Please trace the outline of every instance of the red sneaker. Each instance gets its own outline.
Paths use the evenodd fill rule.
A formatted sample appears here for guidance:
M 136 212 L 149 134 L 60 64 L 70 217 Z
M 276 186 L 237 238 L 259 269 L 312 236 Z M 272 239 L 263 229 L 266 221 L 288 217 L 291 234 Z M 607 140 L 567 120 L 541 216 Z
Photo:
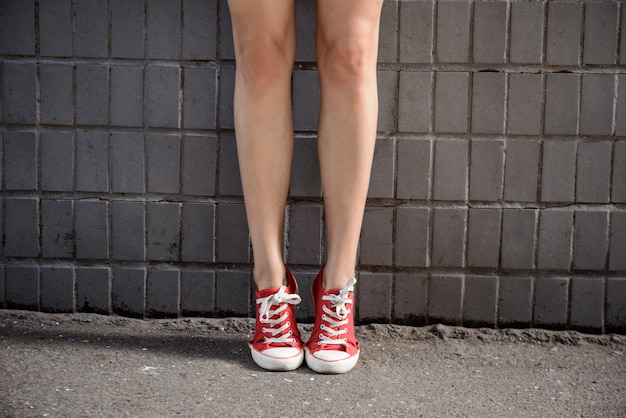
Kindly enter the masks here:
M 279 288 L 271 288 L 256 291 L 256 319 L 255 334 L 253 340 L 248 343 L 254 363 L 265 369 L 275 371 L 288 371 L 297 369 L 303 363 L 303 345 L 295 317 L 294 306 L 302 301 L 298 293 L 298 287 L 294 277 L 288 269 L 286 270 L 288 284 Z
M 323 268 L 313 283 L 312 292 L 312 297 L 315 308 L 315 324 L 310 338 L 305 348 L 305 354 L 307 365 L 315 372 L 333 374 L 344 373 L 352 369 L 359 359 L 360 345 L 354 334 L 353 305 L 354 294 L 353 292 L 356 279 L 351 279 L 347 286 L 340 290 L 325 290 L 322 286 Z

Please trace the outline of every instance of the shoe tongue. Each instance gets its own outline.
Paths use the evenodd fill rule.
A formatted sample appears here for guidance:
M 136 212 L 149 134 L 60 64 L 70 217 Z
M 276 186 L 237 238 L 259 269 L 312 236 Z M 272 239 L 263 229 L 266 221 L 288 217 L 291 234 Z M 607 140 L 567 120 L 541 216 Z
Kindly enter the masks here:
M 280 287 L 276 287 L 278 288 L 268 288 L 260 290 L 257 290 L 257 298 L 263 298 L 268 297 L 276 293 L 280 290 Z

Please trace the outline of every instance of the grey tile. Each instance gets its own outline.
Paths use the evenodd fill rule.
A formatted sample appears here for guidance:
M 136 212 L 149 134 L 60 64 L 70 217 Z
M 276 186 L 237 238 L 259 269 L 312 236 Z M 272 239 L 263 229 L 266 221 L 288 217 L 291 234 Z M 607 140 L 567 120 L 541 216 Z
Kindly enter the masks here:
M 67 132 L 45 131 L 40 133 L 40 151 L 41 189 L 45 191 L 62 191 L 71 192 L 74 188 L 74 138 L 73 133 Z
M 37 190 L 37 173 L 38 169 L 37 162 L 36 141 L 35 134 L 31 132 L 4 132 L 2 136 L 3 138 L 2 151 L 4 155 L 4 186 L 6 190 Z
M 7 265 L 5 268 L 5 295 L 6 307 L 10 309 L 19 309 L 38 310 L 40 297 L 39 290 L 39 267 L 35 266 L 15 266 Z
M 613 156 L 613 164 L 612 189 L 612 196 L 611 201 L 617 203 L 622 203 L 626 202 L 626 141 L 619 141 L 614 143 Z
M 431 179 L 430 175 L 431 155 L 431 142 L 428 140 L 410 139 L 398 139 L 397 148 L 397 164 L 396 197 L 399 199 L 404 199 L 427 200 L 430 195 L 430 187 Z
M 76 303 L 78 312 L 90 312 L 102 314 L 110 314 L 111 276 L 109 268 L 97 267 L 81 267 L 75 269 L 76 277 Z
M 120 193 L 144 193 L 146 189 L 145 182 L 145 152 L 144 137 L 143 133 L 112 133 L 110 140 L 111 164 L 111 175 L 112 191 Z
M 146 314 L 150 317 L 177 317 L 179 313 L 180 281 L 180 270 L 171 268 L 156 268 L 149 268 L 147 272 L 146 293 Z
M 582 3 L 548 2 L 548 9 L 546 55 L 546 60 L 548 64 L 555 65 L 577 65 L 579 62 L 579 58 L 581 42 L 581 33 Z
M 41 199 L 41 229 L 42 257 L 49 258 L 71 258 L 74 254 L 74 236 L 73 219 L 74 213 L 72 200 L 61 200 Z
M 578 152 L 576 186 L 576 201 L 584 203 L 608 203 L 610 199 L 611 167 L 611 159 L 612 149 L 610 142 L 581 142 L 578 148 Z
M 110 14 L 110 19 L 111 55 L 115 58 L 144 58 L 145 25 L 145 7 L 143 1 L 114 0 L 110 0 L 109 4 Z
M 393 220 L 394 222 L 393 208 L 389 207 L 377 207 L 369 206 L 365 208 L 360 244 L 360 256 L 359 263 L 362 265 L 376 265 L 391 266 L 393 262 Z
M 429 222 L 430 218 L 429 209 L 400 206 L 396 210 L 395 229 L 396 227 L 395 243 L 394 266 L 399 267 L 426 267 L 428 262 L 429 230 Z
M 435 208 L 434 211 L 433 235 L 431 261 L 431 265 L 435 267 L 464 267 L 464 250 L 465 230 L 467 214 L 467 210 L 463 209 L 445 208 Z
M 70 57 L 72 54 L 72 0 L 56 0 L 54 1 L 46 1 L 39 4 L 38 14 L 39 22 L 39 42 L 40 52 L 41 56 Z M 31 31 L 33 33 L 25 34 L 27 40 L 34 36 L 37 32 Z M 23 30 L 28 27 L 24 24 L 20 29 Z M 4 38 L 3 34 L 0 34 L 0 38 Z M 18 34 L 14 31 L 13 36 Z M 27 4 L 30 2 L 22 2 Z
M 73 47 L 74 56 L 79 57 L 83 57 L 100 58 L 108 56 L 108 19 L 101 18 L 108 15 L 108 7 L 107 3 L 97 0 L 83 0 L 73 4 L 73 24 L 74 28 Z
M 509 79 L 507 122 L 506 132 L 509 134 L 532 135 L 537 135 L 541 133 L 542 101 L 543 90 L 541 74 L 529 74 L 521 73 L 519 74 L 510 74 Z
M 428 323 L 441 323 L 453 325 L 460 325 L 461 321 L 461 309 L 463 297 L 463 276 L 441 275 L 432 275 L 429 281 L 428 310 Z
M 582 74 L 582 89 L 580 119 L 580 135 L 612 135 L 614 92 L 616 79 L 614 75 L 602 74 Z
M 195 136 L 187 135 L 183 137 L 182 178 L 182 193 L 201 196 L 214 196 L 217 170 L 217 138 L 208 136 Z
M 498 289 L 498 279 L 494 276 L 465 276 L 463 308 L 463 322 L 464 326 L 486 326 L 491 327 L 495 326 L 496 320 Z
M 573 268 L 579 270 L 605 270 L 607 258 L 608 216 L 606 211 L 575 211 L 574 233 Z
M 571 296 L 570 321 L 573 328 L 588 332 L 601 332 L 603 327 L 604 317 L 605 283 L 602 278 L 581 278 L 573 277 L 571 284 Z
M 536 209 L 503 209 L 502 234 L 501 267 L 507 269 L 532 269 L 534 266 L 535 242 L 536 214 Z
M 76 187 L 78 191 L 91 192 L 105 192 L 109 191 L 109 134 L 105 132 L 89 130 L 90 131 L 78 131 L 76 141 L 76 154 L 77 158 L 76 169 Z
M 75 223 L 76 257 L 80 259 L 98 259 L 105 260 L 109 258 L 109 229 L 108 202 L 104 201 L 86 200 L 80 200 L 75 202 Z
M 246 263 L 250 262 L 250 242 L 248 228 L 246 218 L 245 208 L 243 204 L 233 204 L 223 203 L 217 205 L 217 236 L 216 261 L 223 263 Z
M 176 261 L 180 259 L 180 203 L 168 202 L 147 202 L 146 207 L 147 254 L 148 260 L 171 261 Z
M 181 0 L 151 0 L 146 2 L 146 57 L 156 59 L 179 59 L 181 55 Z
M 470 208 L 469 212 L 468 229 L 467 256 L 467 265 L 471 267 L 482 267 L 497 268 L 499 264 L 500 254 L 500 237 L 501 219 L 502 215 L 500 209 L 482 208 Z
M 620 277 L 612 277 L 607 279 L 606 298 L 606 308 L 605 331 L 608 332 L 624 333 L 626 329 L 626 278 Z
M 41 308 L 43 312 L 60 313 L 72 313 L 75 307 L 74 298 L 74 272 L 72 268 L 68 267 L 42 267 L 40 270 L 40 288 Z
M 145 268 L 136 268 L 118 267 L 113 269 L 112 290 L 112 308 L 113 312 L 122 315 L 142 318 L 145 310 L 146 294 L 146 277 L 147 273 Z
M 473 39 L 473 62 L 478 63 L 502 64 L 506 62 L 507 30 L 507 4 L 503 2 L 477 2 L 474 4 L 473 25 L 474 30 Z
M 457 140 L 439 139 L 434 142 L 434 163 L 433 196 L 433 200 L 450 200 L 465 201 L 467 193 L 466 191 L 468 166 L 469 142 L 462 140 Z
M 303 204 L 290 204 L 289 209 L 288 246 L 287 257 L 288 264 L 303 264 L 320 265 L 322 261 L 322 217 L 323 209 L 321 205 L 315 204 L 301 203 Z
M 251 278 L 250 273 L 238 271 L 218 271 L 216 274 L 216 308 L 218 316 L 248 316 L 250 312 L 250 296 L 251 292 L 250 287 Z
M 539 269 L 552 270 L 569 270 L 571 263 L 571 248 L 573 224 L 573 211 L 566 209 L 543 209 L 540 214 L 540 218 L 537 259 L 537 266 Z
M 31 63 L 22 63 L 4 62 L 2 66 L 3 74 L 3 87 L 2 91 L 3 109 L 3 123 L 29 124 L 35 124 L 37 119 L 36 108 L 36 85 L 37 69 L 35 64 Z
M 533 291 L 533 281 L 531 277 L 505 276 L 500 278 L 499 283 L 498 306 L 498 327 L 529 327 L 532 321 Z
M 536 2 L 512 2 L 511 7 L 510 51 L 509 54 L 510 61 L 514 63 L 531 64 L 537 64 L 541 63 L 543 54 L 544 14 L 544 3 Z
M 215 68 L 194 68 L 184 68 L 183 115 L 183 123 L 185 128 L 190 129 L 215 129 L 217 124 L 217 111 L 216 107 L 217 89 L 217 73 Z
M 398 116 L 398 130 L 404 132 L 419 132 L 423 133 L 430 132 L 433 107 L 432 100 L 432 95 L 433 73 L 429 72 L 417 72 L 401 71 L 399 75 Z M 401 4 L 420 4 L 422 3 L 405 2 Z
M 601 3 L 589 2 L 585 4 L 583 60 L 584 64 L 615 64 L 617 56 L 617 48 L 618 22 L 616 18 L 618 14 L 618 3 Z
M 545 134 L 569 135 L 573 135 L 577 134 L 579 96 L 579 83 L 580 78 L 579 74 L 553 73 L 546 76 L 545 122 L 544 129 Z
M 197 203 L 183 202 L 182 223 L 181 261 L 206 262 L 214 262 L 215 216 L 215 204 L 211 203 Z
M 0 16 L 0 54 L 5 55 L 35 55 L 35 36 L 35 1 L 30 1 L 11 1 L 3 2 L 3 10 Z
M 491 140 L 471 140 L 470 183 L 469 196 L 470 200 L 479 201 L 496 201 L 501 200 L 502 196 L 504 176 L 504 143 L 499 140 L 489 139 Z
M 469 74 L 465 72 L 436 72 L 435 91 L 435 122 L 434 130 L 439 133 L 466 133 L 468 129 L 468 108 Z
M 534 326 L 553 329 L 565 329 L 567 326 L 567 321 L 569 301 L 569 278 L 551 277 L 549 278 L 540 278 L 535 281 L 535 288 L 533 322 Z
M 538 180 L 540 145 L 540 141 L 528 139 L 526 140 L 508 140 L 506 146 L 506 155 L 504 189 L 504 199 L 507 201 L 516 201 L 535 202 L 538 198 Z
M 386 273 L 364 273 L 359 274 L 359 280 L 356 287 L 356 291 L 358 319 L 359 323 L 375 322 L 378 323 L 389 323 L 391 316 L 392 284 L 392 274 Z
M 20 257 L 39 257 L 39 203 L 38 199 L 24 198 L 4 198 L 4 255 L 9 257 L 13 256 Z
M 394 322 L 417 326 L 422 326 L 426 324 L 427 308 L 428 286 L 428 277 L 423 274 L 402 273 L 395 275 L 394 298 Z
M 178 134 L 147 133 L 146 138 L 147 176 L 147 189 L 149 192 L 164 193 L 178 193 L 180 186 L 180 153 L 181 139 Z
M 504 115 L 506 91 L 506 76 L 504 73 L 486 72 L 479 72 L 473 74 L 472 114 L 471 131 L 475 133 L 500 134 L 504 132 Z
M 434 1 L 417 2 L 407 1 L 399 1 L 400 12 L 399 53 L 399 61 L 405 63 L 429 63 L 432 61 L 433 49 L 433 25 Z
M 609 253 L 609 270 L 614 271 L 622 271 L 626 270 L 626 212 L 622 211 L 613 211 L 610 216 L 610 230 Z
M 80 125 L 108 125 L 109 95 L 109 67 L 105 65 L 76 65 L 76 123 Z M 67 91 L 71 91 L 71 86 Z
M 179 103 L 181 70 L 177 67 L 161 65 L 149 65 L 146 69 L 145 92 L 145 125 L 152 127 L 157 127 L 176 128 L 180 126 Z
M 541 201 L 548 202 L 574 202 L 575 173 L 576 157 L 576 143 L 571 141 L 547 140 L 543 144 L 542 178 L 541 187 Z
M 463 63 L 468 62 L 469 54 L 470 30 L 470 2 L 437 2 L 437 20 L 435 57 L 438 62 L 448 62 Z
M 215 306 L 215 273 L 212 271 L 183 269 L 181 275 L 180 306 L 181 314 L 189 316 L 208 315 L 212 314 Z
M 111 126 L 123 126 L 138 127 L 143 126 L 144 120 L 144 71 L 143 66 L 137 65 L 112 65 L 110 71 L 110 101 L 109 106 L 110 118 L 109 118 Z
M 111 204 L 111 232 L 112 250 L 111 257 L 115 260 L 129 260 L 140 261 L 145 259 L 145 244 L 146 240 L 145 231 L 145 203 L 140 201 L 113 201 Z
M 200 0 L 183 0 L 182 45 L 182 58 L 196 60 L 215 60 L 217 55 L 218 7 L 218 3 L 213 1 L 207 2 Z

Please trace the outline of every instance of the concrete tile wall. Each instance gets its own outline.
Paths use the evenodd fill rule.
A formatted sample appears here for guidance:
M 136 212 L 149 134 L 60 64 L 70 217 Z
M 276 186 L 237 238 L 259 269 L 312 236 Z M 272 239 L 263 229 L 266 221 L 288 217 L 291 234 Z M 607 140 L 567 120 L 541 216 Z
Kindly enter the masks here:
M 408 324 L 444 323 L 494 327 L 539 327 L 626 333 L 626 5 L 615 1 L 434 1 L 386 0 L 383 10 L 379 54 L 379 131 L 360 246 L 357 318 L 362 322 L 380 321 Z M 187 315 L 251 315 L 253 302 L 252 257 L 239 176 L 232 107 L 235 67 L 229 11 L 225 0 L 108 0 L 58 1 L 4 0 L 0 3 L 0 219 L 1 223 L 0 306 L 56 312 L 83 311 L 153 317 Z M 325 257 L 325 226 L 315 137 L 321 96 L 315 61 L 315 9 L 308 0 L 296 0 L 298 47 L 293 77 L 295 152 L 286 218 L 285 257 L 306 292 Z M 306 297 L 296 312 L 301 320 L 311 320 L 311 305 Z

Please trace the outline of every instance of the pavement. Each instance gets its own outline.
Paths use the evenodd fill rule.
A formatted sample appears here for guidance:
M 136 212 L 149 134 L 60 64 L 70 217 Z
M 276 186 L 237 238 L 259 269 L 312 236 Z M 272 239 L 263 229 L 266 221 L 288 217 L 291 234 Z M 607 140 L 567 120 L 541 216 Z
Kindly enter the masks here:
M 0 415 L 4 417 L 205 417 L 222 416 L 245 417 L 285 416 L 434 417 L 588 417 L 593 416 L 626 417 L 626 335 L 589 335 L 569 331 L 472 329 L 438 325 L 423 327 L 372 324 L 357 327 L 357 335 L 362 344 L 361 358 L 355 369 L 345 375 L 319 375 L 304 366 L 293 372 L 270 372 L 260 369 L 252 362 L 246 342 L 253 331 L 253 320 L 244 318 L 190 318 L 147 320 L 89 314 L 48 314 L 0 309 Z M 303 335 L 310 333 L 311 325 L 301 325 Z

